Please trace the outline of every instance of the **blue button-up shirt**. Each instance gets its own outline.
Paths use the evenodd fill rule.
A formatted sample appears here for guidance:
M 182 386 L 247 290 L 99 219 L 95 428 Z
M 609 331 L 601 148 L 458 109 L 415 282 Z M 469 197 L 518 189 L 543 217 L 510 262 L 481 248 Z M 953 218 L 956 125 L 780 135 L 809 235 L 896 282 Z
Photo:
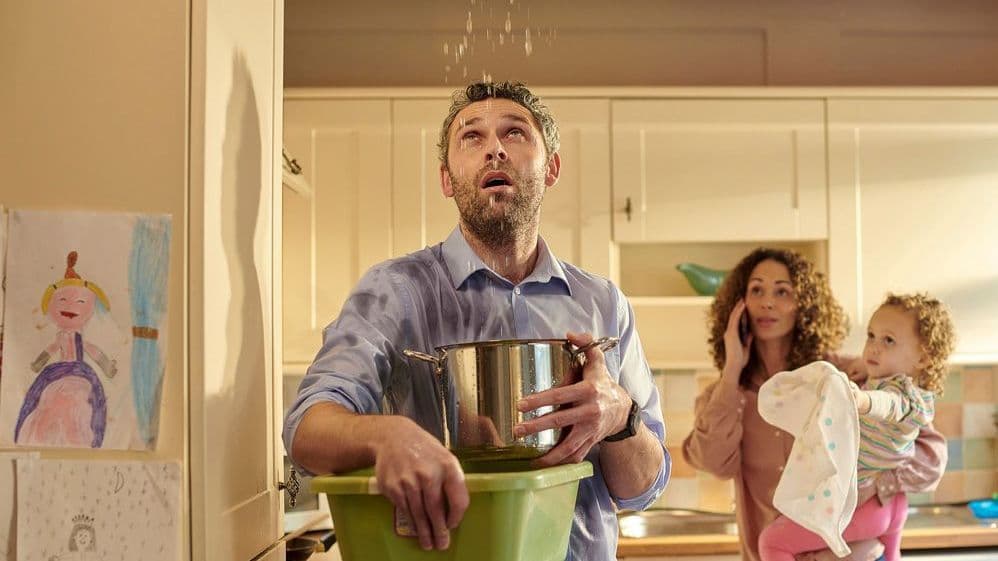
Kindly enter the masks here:
M 358 413 L 386 413 L 406 415 L 442 440 L 441 415 L 430 363 L 408 359 L 401 353 L 405 348 L 436 355 L 434 349 L 445 345 L 495 339 L 563 338 L 568 331 L 620 337 L 619 345 L 606 353 L 607 371 L 641 406 L 643 423 L 664 442 L 664 425 L 659 398 L 634 325 L 634 314 L 621 291 L 611 282 L 556 259 L 541 239 L 534 271 L 516 286 L 492 270 L 470 247 L 458 227 L 443 243 L 377 265 L 367 272 L 343 306 L 340 316 L 324 330 L 323 344 L 300 386 L 297 398 L 287 414 L 282 437 L 289 451 L 298 425 L 307 408 L 316 403 L 330 400 Z M 671 458 L 663 446 L 664 460 L 652 485 L 637 497 L 626 499 L 611 496 L 603 476 L 597 443 L 586 457 L 594 466 L 594 476 L 580 481 L 567 559 L 583 561 L 615 560 L 618 527 L 614 507 L 639 510 L 647 507 L 661 494 L 669 477 Z

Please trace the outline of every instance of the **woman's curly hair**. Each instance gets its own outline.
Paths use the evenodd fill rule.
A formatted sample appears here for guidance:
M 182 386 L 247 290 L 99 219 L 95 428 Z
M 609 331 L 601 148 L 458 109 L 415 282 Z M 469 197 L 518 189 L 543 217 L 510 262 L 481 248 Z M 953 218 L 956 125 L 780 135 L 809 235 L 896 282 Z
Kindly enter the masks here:
M 927 365 L 915 381 L 919 387 L 942 396 L 946 374 L 949 370 L 947 360 L 955 347 L 955 329 L 948 309 L 942 302 L 923 293 L 909 294 L 898 294 L 888 293 L 884 301 L 878 309 L 887 306 L 894 306 L 906 312 L 913 312 L 915 316 L 915 328 L 921 348 L 927 361 Z
M 771 260 L 783 264 L 788 268 L 798 308 L 790 353 L 787 359 L 787 369 L 794 369 L 823 358 L 826 353 L 838 349 L 848 332 L 849 324 L 845 312 L 832 295 L 826 279 L 808 260 L 798 253 L 791 250 L 759 247 L 742 259 L 726 277 L 716 295 L 708 315 L 710 352 L 715 365 L 719 370 L 723 369 L 726 356 L 725 352 L 724 335 L 730 315 L 737 301 L 746 296 L 750 274 L 760 262 Z M 755 349 L 751 348 L 749 361 L 740 376 L 740 385 L 748 385 L 749 375 L 757 359 Z

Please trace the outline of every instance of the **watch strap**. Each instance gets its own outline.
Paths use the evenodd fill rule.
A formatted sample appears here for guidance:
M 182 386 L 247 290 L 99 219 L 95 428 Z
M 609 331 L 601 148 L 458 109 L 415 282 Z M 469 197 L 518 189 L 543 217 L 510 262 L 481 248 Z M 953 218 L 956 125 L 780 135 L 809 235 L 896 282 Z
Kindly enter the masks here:
M 614 442 L 630 438 L 636 434 L 641 421 L 640 416 L 641 409 L 632 397 L 631 406 L 624 429 L 618 432 L 605 437 L 602 441 L 609 442 Z

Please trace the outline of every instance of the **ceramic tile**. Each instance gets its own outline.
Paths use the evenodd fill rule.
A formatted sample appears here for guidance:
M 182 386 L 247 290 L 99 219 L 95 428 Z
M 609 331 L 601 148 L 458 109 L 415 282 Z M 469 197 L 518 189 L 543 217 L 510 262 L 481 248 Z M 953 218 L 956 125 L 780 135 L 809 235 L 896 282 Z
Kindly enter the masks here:
M 947 377 L 943 395 L 936 400 L 943 403 L 963 402 L 962 367 L 953 367 Z
M 986 469 L 995 467 L 995 446 L 996 442 L 994 438 L 988 438 L 984 439 L 965 439 L 963 442 L 963 464 L 966 469 Z
M 964 484 L 964 499 L 968 501 L 981 498 L 990 498 L 993 492 L 998 491 L 998 471 L 992 469 L 988 470 L 966 470 Z
M 963 415 L 963 438 L 993 438 L 998 436 L 998 431 L 996 431 L 995 420 L 996 404 L 978 404 L 965 404 Z
M 685 438 L 692 431 L 694 424 L 694 415 L 692 411 L 667 411 L 663 412 L 666 425 L 666 445 L 675 450 L 674 454 L 680 454 L 680 446 Z
M 717 512 L 734 512 L 734 489 L 732 480 L 721 480 L 708 474 L 702 473 L 698 475 L 700 499 L 700 509 Z
M 695 509 L 699 508 L 699 487 L 697 478 L 693 477 L 689 478 L 671 478 L 663 493 L 653 505 L 660 508 L 682 508 Z
M 963 455 L 963 439 L 948 439 L 947 442 L 948 456 L 946 468 L 946 472 L 962 470 L 964 466 Z
M 931 504 L 934 502 L 933 493 L 909 493 L 907 496 L 909 505 L 918 505 Z
M 937 403 L 935 415 L 933 423 L 934 427 L 948 439 L 953 439 L 962 437 L 963 433 L 963 419 L 964 405 L 961 403 Z
M 943 476 L 935 492 L 931 494 L 934 502 L 945 503 L 953 503 L 965 501 L 964 480 L 964 472 L 962 471 L 947 471 Z
M 966 403 L 992 403 L 995 401 L 994 396 L 993 369 L 989 367 L 969 367 L 964 367 L 963 378 L 963 396 Z
M 664 411 L 692 411 L 698 390 L 692 371 L 674 371 L 664 375 L 655 377 L 655 383 L 658 388 Z

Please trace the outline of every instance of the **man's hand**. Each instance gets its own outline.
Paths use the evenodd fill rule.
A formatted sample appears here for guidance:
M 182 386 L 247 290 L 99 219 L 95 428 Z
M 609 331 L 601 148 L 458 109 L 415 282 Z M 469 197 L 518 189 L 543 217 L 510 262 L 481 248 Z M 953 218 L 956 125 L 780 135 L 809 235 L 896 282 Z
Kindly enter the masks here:
M 594 445 L 607 436 L 621 431 L 626 423 L 631 404 L 631 396 L 611 378 L 607 370 L 603 352 L 596 346 L 586 352 L 586 359 L 581 380 L 576 383 L 547 390 L 526 396 L 518 404 L 518 411 L 525 412 L 548 406 L 571 405 L 517 425 L 514 429 L 514 436 L 521 437 L 554 428 L 566 429 L 567 433 L 557 445 L 536 461 L 537 465 L 542 467 L 582 461 Z M 567 337 L 575 345 L 581 347 L 594 341 L 591 335 L 568 333 Z
M 431 435 L 407 418 L 399 417 L 400 426 L 375 443 L 375 472 L 380 492 L 388 498 L 396 508 L 408 514 L 415 526 L 420 544 L 424 550 L 437 549 L 443 550 L 449 546 L 449 530 L 457 527 L 469 505 L 469 497 L 462 470 L 457 458 Z

